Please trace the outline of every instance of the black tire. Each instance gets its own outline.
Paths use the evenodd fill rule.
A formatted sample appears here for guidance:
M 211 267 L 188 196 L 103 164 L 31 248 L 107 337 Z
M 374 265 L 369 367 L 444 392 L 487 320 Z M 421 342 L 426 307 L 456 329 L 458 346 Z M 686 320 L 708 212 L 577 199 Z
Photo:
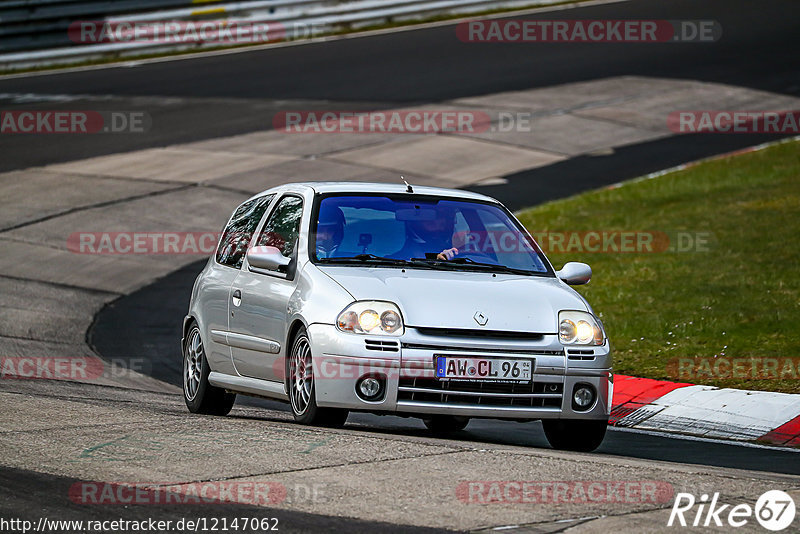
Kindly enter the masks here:
M 183 352 L 183 393 L 185 402 L 190 412 L 201 414 L 225 416 L 230 412 L 235 402 L 236 394 L 226 392 L 225 390 L 211 385 L 208 381 L 210 369 L 206 358 L 200 330 L 196 323 L 191 323 L 184 341 Z
M 600 446 L 606 433 L 607 421 L 603 420 L 543 420 L 542 422 L 547 440 L 554 449 L 582 452 L 592 452 Z
M 464 429 L 468 424 L 471 419 L 467 417 L 440 415 L 435 415 L 431 417 L 423 419 L 423 423 L 432 433 L 440 435 L 448 434 L 460 431 Z
M 316 391 L 313 373 L 312 357 L 310 341 L 305 328 L 301 328 L 295 336 L 287 359 L 288 379 L 287 387 L 290 399 L 290 404 L 295 421 L 301 424 L 330 427 L 340 427 L 344 425 L 349 414 L 349 410 L 343 409 L 318 407 L 316 401 Z

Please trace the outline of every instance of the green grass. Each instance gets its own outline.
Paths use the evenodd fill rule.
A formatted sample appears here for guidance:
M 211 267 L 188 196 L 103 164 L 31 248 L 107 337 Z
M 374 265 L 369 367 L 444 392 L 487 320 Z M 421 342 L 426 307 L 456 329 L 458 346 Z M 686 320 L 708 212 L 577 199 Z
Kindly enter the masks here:
M 605 324 L 615 354 L 615 369 L 618 373 L 667 380 L 680 379 L 668 362 L 677 358 L 749 358 L 794 357 L 794 375 L 784 374 L 784 379 L 727 378 L 723 380 L 704 374 L 684 381 L 727 387 L 800 393 L 800 374 L 796 373 L 800 354 L 800 165 L 800 143 L 793 141 L 754 152 L 707 162 L 649 180 L 634 180 L 619 187 L 590 192 L 523 211 L 519 217 L 531 232 L 609 230 L 709 232 L 715 237 L 706 252 L 614 253 L 548 253 L 557 269 L 567 261 L 582 261 L 592 265 L 594 276 L 589 285 L 576 288 L 586 297 Z

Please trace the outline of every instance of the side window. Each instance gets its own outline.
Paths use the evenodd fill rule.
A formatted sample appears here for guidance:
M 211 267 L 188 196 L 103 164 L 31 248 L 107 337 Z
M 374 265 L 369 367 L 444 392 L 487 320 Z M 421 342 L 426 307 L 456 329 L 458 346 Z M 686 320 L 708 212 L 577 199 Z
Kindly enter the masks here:
M 256 228 L 274 195 L 266 195 L 248 201 L 239 206 L 225 228 L 216 252 L 216 261 L 221 264 L 238 269 L 242 266 L 247 247 Z
M 269 246 L 278 248 L 285 257 L 291 257 L 295 249 L 299 233 L 303 204 L 302 199 L 294 196 L 285 196 L 280 200 L 264 226 L 256 244 L 260 246 Z

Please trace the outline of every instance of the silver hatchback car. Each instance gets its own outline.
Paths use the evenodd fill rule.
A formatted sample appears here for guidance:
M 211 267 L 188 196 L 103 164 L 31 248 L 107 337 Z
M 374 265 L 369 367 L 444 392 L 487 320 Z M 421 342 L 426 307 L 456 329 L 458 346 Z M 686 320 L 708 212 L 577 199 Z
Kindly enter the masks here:
M 502 204 L 492 198 L 464 191 L 414 186 L 347 182 L 290 184 L 264 191 L 238 206 L 224 229 L 216 251 L 195 282 L 183 330 L 183 388 L 186 403 L 191 412 L 224 415 L 231 410 L 237 393 L 286 400 L 299 423 L 335 426 L 344 424 L 350 410 L 417 417 L 436 434 L 463 430 L 471 418 L 492 418 L 523 421 L 542 420 L 547 439 L 554 448 L 589 451 L 599 447 L 605 434 L 613 388 L 610 349 L 602 324 L 586 301 L 568 285 L 588 283 L 592 273 L 588 265 L 570 262 L 556 272 L 528 232 Z

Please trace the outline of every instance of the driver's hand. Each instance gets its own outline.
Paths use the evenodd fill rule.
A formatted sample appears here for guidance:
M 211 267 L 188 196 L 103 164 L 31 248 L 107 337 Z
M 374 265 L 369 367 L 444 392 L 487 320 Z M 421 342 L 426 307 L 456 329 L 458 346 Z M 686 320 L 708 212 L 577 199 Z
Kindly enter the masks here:
M 453 259 L 459 253 L 456 247 L 444 250 L 437 255 L 437 260 L 445 260 L 445 261 Z

